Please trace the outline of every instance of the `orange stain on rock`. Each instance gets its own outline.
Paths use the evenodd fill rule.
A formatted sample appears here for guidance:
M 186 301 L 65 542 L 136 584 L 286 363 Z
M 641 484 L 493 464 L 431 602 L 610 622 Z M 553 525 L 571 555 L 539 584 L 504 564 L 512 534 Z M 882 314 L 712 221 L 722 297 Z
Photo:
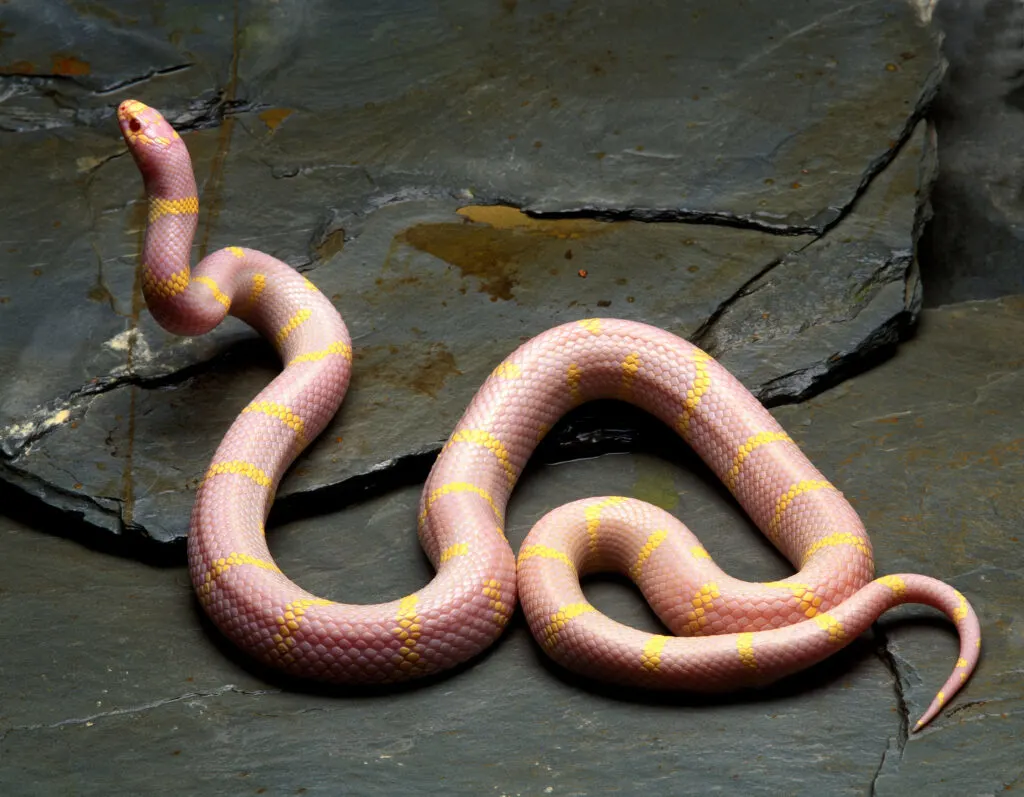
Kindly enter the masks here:
M 543 260 L 546 252 L 553 247 L 564 254 L 564 241 L 604 235 L 614 227 L 612 223 L 588 219 L 541 219 L 532 217 L 513 207 L 501 205 L 489 206 L 470 205 L 456 210 L 464 221 L 457 223 L 437 223 L 417 225 L 403 231 L 396 238 L 397 243 L 412 246 L 459 268 L 464 277 L 473 277 L 479 280 L 479 290 L 490 295 L 491 301 L 512 300 L 521 277 L 520 270 L 530 264 Z
M 274 132 L 287 117 L 294 113 L 294 109 L 284 108 L 273 108 L 262 111 L 258 117 L 263 121 L 271 132 Z
M 80 76 L 90 74 L 91 70 L 90 64 L 73 56 L 55 54 L 52 59 L 52 73 L 56 75 L 67 76 Z

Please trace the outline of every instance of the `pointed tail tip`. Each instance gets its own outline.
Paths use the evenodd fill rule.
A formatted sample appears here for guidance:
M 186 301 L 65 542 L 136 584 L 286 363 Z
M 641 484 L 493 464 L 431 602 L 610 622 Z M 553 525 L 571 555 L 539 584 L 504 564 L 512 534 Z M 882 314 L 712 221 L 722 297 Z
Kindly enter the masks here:
M 923 576 L 905 576 L 914 593 L 912 601 L 928 604 L 943 611 L 956 625 L 960 640 L 960 652 L 952 673 L 924 713 L 910 729 L 910 733 L 916 733 L 923 729 L 957 693 L 972 675 L 980 658 L 981 644 L 980 624 L 977 615 L 964 596 L 952 587 Z
M 919 732 L 936 716 L 941 709 L 943 705 L 937 696 L 925 712 L 910 729 L 909 732 L 912 734 Z

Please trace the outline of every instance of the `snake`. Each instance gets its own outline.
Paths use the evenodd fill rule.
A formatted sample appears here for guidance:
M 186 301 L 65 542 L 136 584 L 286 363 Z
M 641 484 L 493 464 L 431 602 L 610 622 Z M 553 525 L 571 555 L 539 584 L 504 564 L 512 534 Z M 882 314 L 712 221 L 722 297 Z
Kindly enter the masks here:
M 967 681 L 980 658 L 981 634 L 977 615 L 963 594 L 941 581 L 917 573 L 875 577 L 872 545 L 852 504 L 809 460 L 758 399 L 708 353 L 677 335 L 635 320 L 584 317 L 538 333 L 493 367 L 438 454 L 424 484 L 417 511 L 418 538 L 435 574 L 421 590 L 388 602 L 347 605 L 308 592 L 284 575 L 268 549 L 265 524 L 279 484 L 289 467 L 335 416 L 348 389 L 353 361 L 352 337 L 333 303 L 301 272 L 269 254 L 237 245 L 220 249 L 189 265 L 200 207 L 188 146 L 163 114 L 135 99 L 117 107 L 118 125 L 142 178 L 148 212 L 138 277 L 147 308 L 157 323 L 172 335 L 193 336 L 210 332 L 229 314 L 244 321 L 274 345 L 284 367 L 233 420 L 197 487 L 187 538 L 188 568 L 198 602 L 218 630 L 251 658 L 294 677 L 350 685 L 390 684 L 442 673 L 474 658 L 500 638 L 519 602 L 535 642 L 556 664 L 580 676 L 640 689 L 722 692 L 761 687 L 819 663 L 859 638 L 885 611 L 905 603 L 921 603 L 945 613 L 959 632 L 959 655 L 952 673 L 912 730 L 926 725 Z M 648 503 L 618 495 L 576 500 L 541 517 L 515 555 L 503 529 L 508 500 L 531 454 L 559 418 L 585 402 L 601 398 L 627 401 L 652 414 L 681 437 L 713 471 L 753 522 L 795 569 L 793 576 L 765 583 L 743 582 L 721 572 L 697 538 L 673 515 Z M 670 634 L 628 628 L 596 609 L 582 592 L 581 577 L 606 570 L 631 577 Z

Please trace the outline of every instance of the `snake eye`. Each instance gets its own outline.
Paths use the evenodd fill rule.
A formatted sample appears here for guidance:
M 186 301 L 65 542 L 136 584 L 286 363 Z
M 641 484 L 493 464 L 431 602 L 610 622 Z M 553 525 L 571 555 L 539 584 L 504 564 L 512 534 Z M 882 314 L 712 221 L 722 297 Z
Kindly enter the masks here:
M 129 127 L 131 131 L 136 133 L 140 131 L 142 126 L 136 117 L 132 117 L 129 122 Z

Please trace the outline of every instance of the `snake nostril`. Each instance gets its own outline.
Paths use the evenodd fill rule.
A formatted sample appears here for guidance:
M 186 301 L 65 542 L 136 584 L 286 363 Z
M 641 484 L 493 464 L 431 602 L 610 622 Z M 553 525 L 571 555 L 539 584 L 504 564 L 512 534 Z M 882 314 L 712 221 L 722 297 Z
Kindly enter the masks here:
M 141 123 L 134 117 L 129 120 L 129 127 L 132 132 L 139 132 L 141 128 Z

